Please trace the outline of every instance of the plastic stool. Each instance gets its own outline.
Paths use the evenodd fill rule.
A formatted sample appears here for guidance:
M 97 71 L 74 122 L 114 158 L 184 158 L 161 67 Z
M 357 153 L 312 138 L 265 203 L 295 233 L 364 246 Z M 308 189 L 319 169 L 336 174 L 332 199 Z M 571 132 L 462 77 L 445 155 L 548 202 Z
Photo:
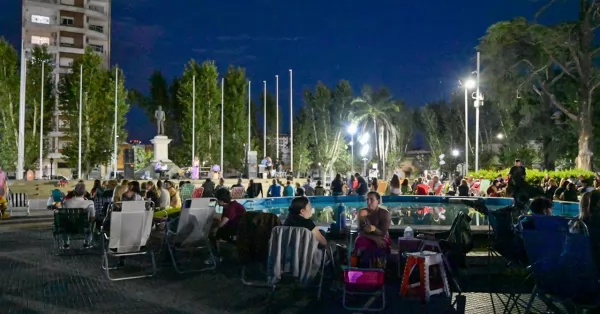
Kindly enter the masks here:
M 431 296 L 438 294 L 445 293 L 446 297 L 450 297 L 450 293 L 442 255 L 443 254 L 429 251 L 424 251 L 416 253 L 406 253 L 407 259 L 401 286 L 401 295 L 406 296 L 410 290 L 417 289 L 420 296 L 423 301 L 429 301 Z M 438 266 L 442 280 L 442 287 L 432 290 L 430 284 L 430 275 L 429 270 L 431 266 Z M 410 284 L 410 275 L 417 266 L 419 271 L 419 283 Z

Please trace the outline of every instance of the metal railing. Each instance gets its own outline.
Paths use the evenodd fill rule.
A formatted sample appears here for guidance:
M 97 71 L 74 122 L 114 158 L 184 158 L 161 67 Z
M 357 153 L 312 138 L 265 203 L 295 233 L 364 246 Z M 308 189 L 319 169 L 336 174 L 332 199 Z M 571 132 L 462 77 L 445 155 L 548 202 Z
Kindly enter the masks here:
M 31 2 L 46 3 L 51 4 L 57 4 L 58 2 L 58 0 L 28 0 L 26 1 Z
M 104 33 L 104 28 L 103 26 L 93 25 L 89 25 L 88 29 L 96 32 L 103 33 Z
M 90 10 L 100 13 L 104 15 L 106 14 L 104 8 L 105 7 L 93 5 L 89 5 L 88 8 Z

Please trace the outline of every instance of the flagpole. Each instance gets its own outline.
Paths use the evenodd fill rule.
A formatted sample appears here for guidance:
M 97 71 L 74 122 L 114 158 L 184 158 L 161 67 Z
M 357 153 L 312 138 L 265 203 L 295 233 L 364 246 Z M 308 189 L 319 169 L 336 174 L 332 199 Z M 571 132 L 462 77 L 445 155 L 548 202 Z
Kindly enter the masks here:
M 80 67 L 80 81 L 79 114 L 79 129 L 78 152 L 78 180 L 82 180 L 81 172 L 82 154 L 82 119 L 83 97 L 83 64 L 81 64 Z
M 17 180 L 22 180 L 24 177 L 24 153 L 25 121 L 26 86 L 27 68 L 27 60 L 25 55 L 26 53 L 24 46 L 24 42 L 22 39 L 21 52 L 20 84 L 19 112 L 19 120 L 18 143 L 17 175 L 16 176 Z
M 279 158 L 279 76 L 275 74 L 276 82 L 276 160 L 280 159 Z
M 249 152 L 251 149 L 250 145 L 251 139 L 251 81 L 248 81 L 248 141 L 247 143 L 248 147 L 247 151 Z
M 113 158 L 113 165 L 114 177 L 116 180 L 117 176 L 117 172 L 118 166 L 117 164 L 118 148 L 117 142 L 118 138 L 117 132 L 118 112 L 118 69 L 119 68 L 115 67 L 115 89 L 114 116 L 114 144 L 113 151 L 114 149 Z
M 223 167 L 223 160 L 224 140 L 224 78 L 222 78 L 221 81 L 221 148 L 220 146 L 221 152 L 220 161 L 221 177 L 223 177 L 224 170 Z
M 41 84 L 40 107 L 40 127 L 39 162 L 39 168 L 40 170 L 39 175 L 39 179 L 43 179 L 43 133 L 44 111 L 44 85 L 45 77 L 44 73 L 45 69 L 45 61 L 42 60 L 41 65 Z
M 193 79 L 192 102 L 192 112 L 193 110 L 192 117 L 192 154 L 191 158 L 192 164 L 195 159 L 195 129 L 196 109 L 196 77 L 194 74 Z
M 293 175 L 293 87 L 293 73 L 292 69 L 289 69 L 290 79 L 290 135 L 289 139 L 290 153 L 290 170 L 292 173 L 292 177 Z
M 267 92 L 266 85 L 266 81 L 263 81 L 263 112 L 263 158 L 266 158 L 267 156 L 266 144 L 267 140 L 267 130 L 266 125 L 267 127 L 266 120 L 267 116 L 266 103 Z

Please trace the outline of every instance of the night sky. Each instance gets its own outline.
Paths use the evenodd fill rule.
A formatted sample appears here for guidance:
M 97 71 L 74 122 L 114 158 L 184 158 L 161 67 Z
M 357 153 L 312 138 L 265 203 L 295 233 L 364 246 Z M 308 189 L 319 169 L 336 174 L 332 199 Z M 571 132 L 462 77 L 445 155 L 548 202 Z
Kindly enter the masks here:
M 404 99 L 410 106 L 419 106 L 448 96 L 458 85 L 457 80 L 475 69 L 474 54 L 478 40 L 492 23 L 518 16 L 532 17 L 546 0 L 463 0 L 459 1 L 439 0 L 414 1 L 304 0 L 269 1 L 263 0 L 197 1 L 171 0 L 113 0 L 112 15 L 112 61 L 124 69 L 128 87 L 148 91 L 148 77 L 154 69 L 160 70 L 169 78 L 182 73 L 184 64 L 191 58 L 198 60 L 214 59 L 222 72 L 229 63 L 244 67 L 253 83 L 253 96 L 257 99 L 262 89 L 262 81 L 266 80 L 271 93 L 275 91 L 275 75 L 280 74 L 280 114 L 287 117 L 289 104 L 289 82 L 288 69 L 294 69 L 294 101 L 297 107 L 302 104 L 302 90 L 315 85 L 319 80 L 331 86 L 341 79 L 349 80 L 357 92 L 363 84 L 387 86 L 397 98 Z M 21 1 L 3 1 L 0 17 L 0 33 L 16 46 L 20 44 Z M 129 138 L 147 140 L 155 134 L 154 127 L 139 108 L 133 108 L 128 117 Z M 555 22 L 577 12 L 576 1 L 566 1 L 544 16 L 544 21 Z M 288 125 L 284 123 L 282 132 L 287 132 Z

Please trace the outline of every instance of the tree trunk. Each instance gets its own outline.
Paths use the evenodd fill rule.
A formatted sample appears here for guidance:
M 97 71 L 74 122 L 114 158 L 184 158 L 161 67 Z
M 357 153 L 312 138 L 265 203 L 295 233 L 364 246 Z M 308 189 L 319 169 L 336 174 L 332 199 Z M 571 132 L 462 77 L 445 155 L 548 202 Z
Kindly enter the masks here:
M 545 170 L 555 171 L 555 161 L 553 157 L 553 153 L 550 152 L 550 147 L 552 140 L 552 138 L 548 136 L 544 136 L 542 140 L 543 150 L 543 166 Z
M 588 115 L 580 115 L 580 123 L 578 143 L 578 155 L 576 159 L 576 167 L 579 169 L 591 171 L 593 168 L 592 164 L 593 148 L 593 128 L 591 120 L 592 117 Z

